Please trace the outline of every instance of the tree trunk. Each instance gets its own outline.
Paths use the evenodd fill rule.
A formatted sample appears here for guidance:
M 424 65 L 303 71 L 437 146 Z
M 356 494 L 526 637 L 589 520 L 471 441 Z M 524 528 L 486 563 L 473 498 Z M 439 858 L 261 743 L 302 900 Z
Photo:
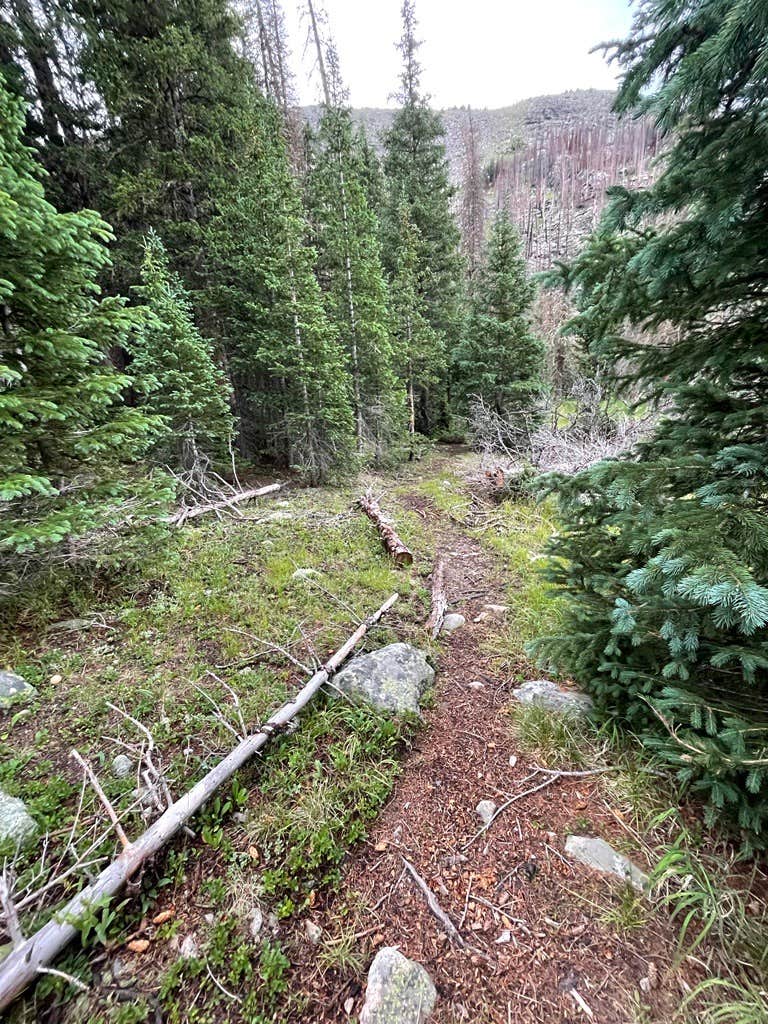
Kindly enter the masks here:
M 359 501 L 360 507 L 376 526 L 386 550 L 398 566 L 410 565 L 414 562 L 412 553 L 401 539 L 369 491 Z

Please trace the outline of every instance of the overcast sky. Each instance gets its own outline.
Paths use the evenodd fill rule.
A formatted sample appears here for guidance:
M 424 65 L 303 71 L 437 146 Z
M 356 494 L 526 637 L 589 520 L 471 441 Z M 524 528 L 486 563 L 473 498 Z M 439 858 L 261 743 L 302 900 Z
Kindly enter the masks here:
M 630 0 L 463 0 L 415 0 L 420 37 L 424 42 L 419 55 L 424 69 L 423 85 L 437 107 L 459 106 L 502 107 L 531 96 L 580 88 L 614 88 L 616 71 L 605 63 L 601 55 L 588 53 L 599 42 L 625 36 L 631 20 Z M 397 84 L 399 57 L 394 45 L 400 34 L 399 15 L 401 0 L 324 0 L 340 57 L 342 71 L 353 106 L 388 106 Z M 299 13 L 304 0 L 283 0 L 300 103 L 315 103 L 320 97 L 310 53 L 305 51 L 306 25 Z

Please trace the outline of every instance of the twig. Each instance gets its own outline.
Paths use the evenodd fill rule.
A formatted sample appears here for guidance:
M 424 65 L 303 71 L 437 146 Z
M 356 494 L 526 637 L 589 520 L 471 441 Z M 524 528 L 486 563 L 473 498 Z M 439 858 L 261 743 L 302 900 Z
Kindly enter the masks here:
M 0 903 L 2 907 L 8 932 L 13 946 L 17 946 L 24 942 L 24 937 L 19 920 L 17 909 L 12 898 L 12 885 L 9 881 L 7 870 L 4 870 L 0 878 Z
M 61 978 L 65 980 L 69 983 L 83 992 L 89 992 L 88 986 L 84 983 L 70 974 L 60 970 L 48 967 L 38 966 L 37 973 L 46 974 Z
M 429 908 L 433 915 L 440 921 L 449 937 L 455 941 L 462 948 L 467 948 L 467 944 L 464 940 L 453 922 L 442 908 L 436 897 L 423 878 L 409 861 L 401 855 L 401 860 L 419 889 L 425 897 Z
M 398 886 L 406 872 L 406 868 L 404 867 L 397 879 L 390 888 L 370 909 L 371 913 L 375 912 L 392 894 Z
M 569 993 L 579 1007 L 590 1019 L 594 1019 L 594 1013 L 587 1003 L 575 988 L 569 989 Z
M 71 749 L 70 756 L 78 762 L 86 774 L 91 784 L 114 826 L 115 831 L 122 845 L 124 850 L 128 850 L 131 844 L 124 831 L 117 815 L 111 803 L 107 797 L 89 763 L 81 756 L 77 750 Z
M 510 805 L 547 787 L 560 780 L 560 774 L 549 778 L 539 785 L 514 796 L 498 807 L 488 822 L 462 847 L 462 851 L 466 851 L 477 839 L 487 831 L 503 811 L 507 809 Z
M 229 999 L 239 1004 L 242 1004 L 242 998 L 227 990 L 218 980 L 211 971 L 210 967 L 206 962 L 206 969 L 209 976 L 219 990 Z

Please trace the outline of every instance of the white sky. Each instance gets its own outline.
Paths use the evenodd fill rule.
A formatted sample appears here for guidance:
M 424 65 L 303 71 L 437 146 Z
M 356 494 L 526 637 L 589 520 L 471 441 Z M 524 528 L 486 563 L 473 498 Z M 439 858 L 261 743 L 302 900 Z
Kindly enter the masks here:
M 419 55 L 424 69 L 423 84 L 436 107 L 460 106 L 491 107 L 505 106 L 527 97 L 579 88 L 613 88 L 616 80 L 616 67 L 606 65 L 601 54 L 588 54 L 595 44 L 626 35 L 632 17 L 629 0 L 462 0 L 416 0 L 418 35 L 424 42 Z M 401 0 L 323 0 L 340 57 L 341 69 L 353 106 L 389 106 L 397 83 L 399 56 L 394 46 L 400 34 L 399 14 Z M 312 71 L 311 52 L 305 51 L 306 21 L 300 14 L 304 0 L 283 0 L 300 103 L 307 104 L 319 101 L 319 86 Z

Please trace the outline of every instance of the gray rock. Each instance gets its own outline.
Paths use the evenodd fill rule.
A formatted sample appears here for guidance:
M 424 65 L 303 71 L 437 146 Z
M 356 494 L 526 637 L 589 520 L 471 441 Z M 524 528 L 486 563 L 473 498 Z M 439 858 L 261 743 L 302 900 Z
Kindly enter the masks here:
M 37 690 L 22 677 L 10 671 L 0 670 L 0 710 L 9 709 L 17 705 L 29 703 L 37 694 Z
M 318 571 L 312 568 L 297 568 L 292 575 L 292 579 L 297 580 L 303 580 L 320 575 Z
M 604 840 L 600 838 L 572 835 L 567 837 L 565 845 L 565 852 L 576 861 L 596 870 L 613 875 L 629 883 L 638 891 L 644 890 L 648 884 L 648 876 L 628 858 L 615 850 Z
M 250 933 L 253 939 L 259 939 L 264 923 L 264 916 L 260 907 L 256 905 L 253 910 L 249 926 Z
M 429 1017 L 436 1001 L 437 993 L 429 975 L 422 965 L 408 959 L 395 947 L 384 947 L 377 953 L 369 969 L 365 1000 L 360 1016 L 360 1024 L 423 1024 Z
M 494 801 L 487 799 L 485 800 L 481 800 L 476 807 L 476 812 L 485 825 L 489 825 L 497 810 L 497 806 Z
M 440 632 L 447 635 L 451 633 L 465 625 L 466 621 L 465 617 L 458 613 L 449 613 L 444 617 Z
M 382 709 L 395 712 L 407 711 L 418 713 L 421 696 L 434 680 L 434 671 L 428 663 L 424 653 L 408 644 L 399 642 L 355 658 L 334 677 L 335 686 L 351 697 L 361 698 Z
M 295 518 L 293 514 L 286 510 L 277 510 L 265 516 L 265 521 L 270 522 L 292 521 Z
M 127 778 L 131 773 L 133 768 L 133 764 L 130 758 L 126 755 L 121 753 L 115 756 L 112 762 L 112 772 L 115 777 L 119 779 Z
M 33 840 L 38 830 L 37 825 L 27 809 L 23 801 L 0 790 L 0 847 L 23 848 Z
M 181 958 L 186 960 L 199 958 L 199 944 L 195 933 L 188 933 L 181 941 L 179 949 L 179 954 Z
M 479 690 L 485 688 L 484 682 L 478 680 L 474 680 L 468 684 L 469 688 L 475 690 Z
M 322 928 L 314 922 L 306 919 L 304 927 L 307 938 L 312 945 L 316 945 L 320 942 L 322 935 Z
M 519 687 L 512 691 L 513 695 L 520 703 L 537 705 L 559 713 L 566 713 L 574 715 L 587 715 L 593 710 L 593 702 L 588 695 L 574 691 L 563 689 L 549 679 L 527 680 Z

